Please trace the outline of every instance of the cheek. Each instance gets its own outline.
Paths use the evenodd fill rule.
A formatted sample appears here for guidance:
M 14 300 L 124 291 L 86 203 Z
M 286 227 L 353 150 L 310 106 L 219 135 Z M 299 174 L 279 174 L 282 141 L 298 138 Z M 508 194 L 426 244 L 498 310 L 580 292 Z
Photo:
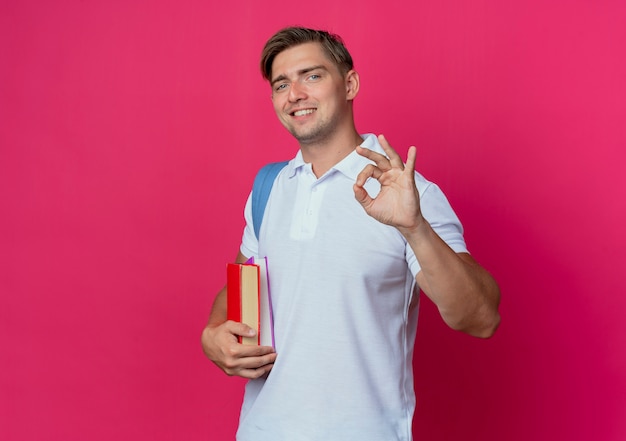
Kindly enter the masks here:
M 340 85 L 336 85 L 336 86 L 328 89 L 324 91 L 324 101 L 334 106 L 338 106 L 342 102 L 347 100 L 346 90 Z
M 282 102 L 279 100 L 273 100 L 272 102 L 274 111 L 276 116 L 278 120 L 283 126 L 287 127 L 288 121 L 288 117 L 284 114 L 283 110 L 284 108 Z
M 280 104 L 280 100 L 279 100 L 274 97 L 272 97 L 272 104 L 273 108 L 276 113 L 276 114 L 280 114 L 280 109 L 281 111 L 282 105 Z

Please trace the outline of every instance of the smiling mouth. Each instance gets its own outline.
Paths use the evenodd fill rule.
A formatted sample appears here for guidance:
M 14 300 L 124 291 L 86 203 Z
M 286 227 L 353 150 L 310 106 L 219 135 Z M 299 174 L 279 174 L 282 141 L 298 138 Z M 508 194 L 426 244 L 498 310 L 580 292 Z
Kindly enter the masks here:
M 298 110 L 291 113 L 292 116 L 297 116 L 295 117 L 302 116 L 303 116 L 311 114 L 315 112 L 315 109 L 300 109 L 302 110 Z

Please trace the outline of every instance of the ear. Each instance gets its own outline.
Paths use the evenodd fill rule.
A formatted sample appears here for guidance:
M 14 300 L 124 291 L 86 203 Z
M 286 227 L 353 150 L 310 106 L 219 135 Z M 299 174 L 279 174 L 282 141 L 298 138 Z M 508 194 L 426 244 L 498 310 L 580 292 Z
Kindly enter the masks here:
M 345 78 L 346 96 L 348 100 L 353 100 L 357 95 L 359 90 L 360 82 L 359 74 L 355 70 L 351 70 L 346 73 Z

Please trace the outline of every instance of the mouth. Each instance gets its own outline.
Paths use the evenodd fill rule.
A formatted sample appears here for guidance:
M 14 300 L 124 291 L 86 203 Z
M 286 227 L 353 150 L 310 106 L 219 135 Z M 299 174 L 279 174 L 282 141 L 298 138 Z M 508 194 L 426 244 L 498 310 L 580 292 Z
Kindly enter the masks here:
M 289 113 L 291 114 L 289 115 L 297 117 L 309 115 L 315 112 L 317 110 L 312 108 L 308 108 L 306 109 L 299 109 Z

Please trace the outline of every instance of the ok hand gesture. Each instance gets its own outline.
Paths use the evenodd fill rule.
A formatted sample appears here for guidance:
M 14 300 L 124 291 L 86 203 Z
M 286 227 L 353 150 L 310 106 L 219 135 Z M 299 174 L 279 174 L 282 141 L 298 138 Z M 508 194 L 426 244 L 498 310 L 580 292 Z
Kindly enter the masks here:
M 406 164 L 403 163 L 400 157 L 387 141 L 383 135 L 379 135 L 378 139 L 387 156 L 358 146 L 357 153 L 375 162 L 366 166 L 359 174 L 353 187 L 356 199 L 363 207 L 367 214 L 385 224 L 398 228 L 401 232 L 413 230 L 418 227 L 423 220 L 420 208 L 420 200 L 418 191 L 415 184 L 414 174 L 416 157 L 416 147 L 409 147 Z M 364 184 L 368 178 L 373 178 L 379 181 L 381 188 L 379 193 L 374 199 L 365 191 Z

